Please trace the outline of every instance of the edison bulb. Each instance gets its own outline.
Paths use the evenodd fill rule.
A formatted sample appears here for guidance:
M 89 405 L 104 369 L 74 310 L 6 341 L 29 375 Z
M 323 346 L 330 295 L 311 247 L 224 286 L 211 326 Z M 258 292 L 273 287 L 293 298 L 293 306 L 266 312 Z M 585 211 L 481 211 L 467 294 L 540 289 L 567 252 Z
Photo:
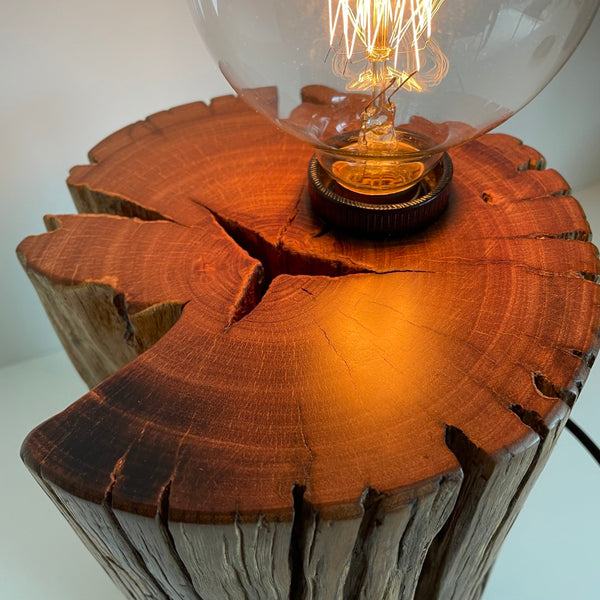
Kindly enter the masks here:
M 445 151 L 499 125 L 536 96 L 562 66 L 581 40 L 597 9 L 600 0 L 324 0 L 190 0 L 196 23 L 225 77 L 240 96 L 282 128 L 315 146 L 319 166 L 344 190 L 366 196 L 389 197 L 410 188 L 429 177 Z

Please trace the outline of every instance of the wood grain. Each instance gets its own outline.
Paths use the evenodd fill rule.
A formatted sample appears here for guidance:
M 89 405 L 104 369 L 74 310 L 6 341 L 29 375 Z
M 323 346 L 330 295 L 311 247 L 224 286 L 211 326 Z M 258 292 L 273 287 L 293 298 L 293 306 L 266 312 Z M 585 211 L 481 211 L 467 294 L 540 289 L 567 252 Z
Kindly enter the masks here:
M 68 183 L 80 215 L 48 218 L 49 233 L 23 241 L 17 251 L 70 357 L 92 391 L 32 432 L 23 445 L 23 459 L 112 576 L 131 598 L 231 599 L 479 599 L 499 547 L 560 432 L 597 353 L 599 312 L 598 261 L 585 217 L 559 173 L 543 169 L 542 155 L 505 135 L 489 135 L 454 150 L 453 195 L 447 212 L 433 226 L 413 236 L 379 242 L 359 241 L 330 232 L 311 212 L 305 183 L 310 148 L 282 134 L 233 97 L 162 112 L 111 135 L 91 151 L 92 164 L 73 168 Z

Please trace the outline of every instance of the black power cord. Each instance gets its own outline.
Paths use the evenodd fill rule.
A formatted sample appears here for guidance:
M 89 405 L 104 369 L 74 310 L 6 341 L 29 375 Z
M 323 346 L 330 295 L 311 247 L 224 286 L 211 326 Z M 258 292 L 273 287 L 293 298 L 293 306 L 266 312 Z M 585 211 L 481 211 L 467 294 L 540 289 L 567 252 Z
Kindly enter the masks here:
M 600 465 L 600 449 L 586 433 L 572 420 L 568 418 L 566 425 L 566 427 L 588 451 L 596 461 Z

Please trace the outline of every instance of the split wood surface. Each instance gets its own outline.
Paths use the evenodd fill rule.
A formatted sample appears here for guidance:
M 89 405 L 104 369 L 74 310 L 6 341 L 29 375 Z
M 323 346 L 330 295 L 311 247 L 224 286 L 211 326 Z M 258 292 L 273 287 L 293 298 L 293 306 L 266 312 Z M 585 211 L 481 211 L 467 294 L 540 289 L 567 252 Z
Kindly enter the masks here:
M 92 165 L 75 167 L 68 181 L 79 215 L 47 217 L 48 233 L 23 240 L 19 255 L 69 356 L 92 391 L 32 432 L 22 447 L 25 463 L 127 597 L 141 599 L 475 600 L 480 597 L 496 554 L 566 420 L 598 349 L 599 294 L 597 258 L 585 217 L 559 173 L 544 169 L 540 154 L 505 135 L 490 135 L 454 150 L 453 194 L 448 211 L 432 227 L 411 236 L 380 242 L 352 240 L 329 231 L 310 211 L 305 176 L 311 148 L 279 132 L 235 98 L 227 97 L 162 112 L 113 134 L 91 151 Z

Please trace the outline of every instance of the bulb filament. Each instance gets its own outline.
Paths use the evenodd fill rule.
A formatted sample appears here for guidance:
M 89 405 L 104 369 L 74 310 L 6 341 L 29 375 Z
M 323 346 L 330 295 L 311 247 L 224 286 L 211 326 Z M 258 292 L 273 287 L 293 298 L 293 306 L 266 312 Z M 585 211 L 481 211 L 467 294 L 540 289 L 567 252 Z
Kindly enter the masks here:
M 432 21 L 445 0 L 329 0 L 329 34 L 330 48 L 334 47 L 334 40 L 339 36 L 339 45 L 333 67 L 336 74 L 350 81 L 347 88 L 354 91 L 371 91 L 373 104 L 378 103 L 382 90 L 388 88 L 390 80 L 410 91 L 422 91 L 438 83 L 446 75 L 448 67 L 447 61 L 432 38 Z M 363 68 L 357 73 L 352 73 L 349 64 L 362 64 Z M 422 69 L 429 62 L 427 73 L 421 74 Z M 390 91 L 394 94 L 399 88 Z
M 352 58 L 358 45 L 362 46 L 371 60 L 389 59 L 392 54 L 394 58 L 394 68 L 397 68 L 400 55 L 411 50 L 417 72 L 421 67 L 421 50 L 419 45 L 424 36 L 427 41 L 431 38 L 433 18 L 445 0 L 353 0 L 336 0 L 329 0 L 329 17 L 330 45 L 333 46 L 338 28 L 341 25 L 345 53 L 348 60 Z M 350 4 L 355 4 L 354 10 Z
M 401 89 L 420 92 L 439 83 L 448 71 L 448 61 L 432 38 L 432 21 L 445 0 L 329 0 L 329 34 L 330 50 L 334 50 L 333 73 L 348 81 L 347 90 L 370 92 L 371 98 L 361 114 L 361 128 L 355 141 L 343 146 L 345 150 L 373 156 L 398 156 L 413 153 L 417 150 L 405 141 L 395 127 L 396 106 L 390 99 Z M 351 168 L 342 160 L 335 168 L 345 171 L 346 185 L 350 179 L 356 179 L 355 188 L 375 188 L 378 184 L 381 191 L 406 186 L 406 168 L 397 170 L 391 163 L 366 160 L 359 169 Z M 413 165 L 408 176 L 414 180 L 418 165 Z M 333 42 L 339 39 L 337 49 Z

